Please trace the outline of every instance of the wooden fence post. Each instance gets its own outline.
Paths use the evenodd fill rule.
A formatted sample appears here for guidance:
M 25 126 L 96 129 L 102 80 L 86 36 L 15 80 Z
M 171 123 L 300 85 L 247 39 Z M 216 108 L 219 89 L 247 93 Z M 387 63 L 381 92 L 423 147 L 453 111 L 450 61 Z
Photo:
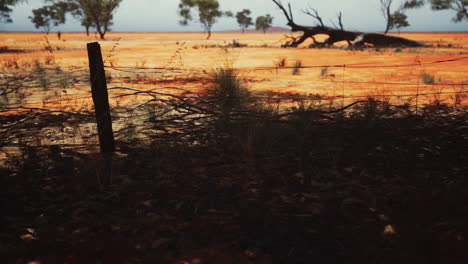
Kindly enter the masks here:
M 115 151 L 115 145 L 112 126 L 108 96 L 106 78 L 100 45 L 96 42 L 92 43 L 88 43 L 87 46 L 89 62 L 91 86 L 92 90 L 92 96 L 94 104 L 97 123 L 98 132 L 100 147 L 102 153 L 111 153 Z

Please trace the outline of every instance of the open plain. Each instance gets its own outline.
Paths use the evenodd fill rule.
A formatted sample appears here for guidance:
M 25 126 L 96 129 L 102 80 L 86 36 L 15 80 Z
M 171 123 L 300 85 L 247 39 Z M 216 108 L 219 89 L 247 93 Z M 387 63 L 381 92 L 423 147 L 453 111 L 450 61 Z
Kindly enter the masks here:
M 319 95 L 327 98 L 344 100 L 348 102 L 370 96 L 374 97 L 385 96 L 400 103 L 410 100 L 418 94 L 418 102 L 432 101 L 434 96 L 449 103 L 452 94 L 465 90 L 468 79 L 468 33 L 402 33 L 401 36 L 423 42 L 429 46 L 422 48 L 383 48 L 347 49 L 345 45 L 338 45 L 334 48 L 307 48 L 307 43 L 298 48 L 281 48 L 287 33 L 250 33 L 224 32 L 214 33 L 210 40 L 205 40 L 205 33 L 176 33 L 166 32 L 144 33 L 108 33 L 106 41 L 99 41 L 102 46 L 104 59 L 110 86 L 122 86 L 143 89 L 150 89 L 162 86 L 175 86 L 195 91 L 206 88 L 210 75 L 216 68 L 229 66 L 238 70 L 241 77 L 252 91 L 260 94 L 281 93 L 311 95 Z M 88 65 L 86 47 L 86 43 L 97 41 L 92 35 L 88 37 L 83 33 L 63 33 L 60 41 L 53 32 L 47 35 L 42 33 L 0 33 L 0 62 L 0 70 L 5 71 L 19 71 L 34 67 L 37 63 L 71 69 L 87 71 Z M 85 82 L 66 89 L 66 95 L 60 93 L 60 101 L 68 96 L 68 106 L 74 108 L 82 106 L 90 89 Z M 48 104 L 54 104 L 57 94 L 45 96 L 37 92 L 28 96 L 22 101 L 30 106 L 44 104 L 43 99 L 47 97 Z M 237 48 L 232 47 L 233 40 L 237 40 L 242 46 Z
M 468 257 L 468 226 L 466 221 L 468 192 L 467 137 L 468 33 L 401 33 L 405 37 L 426 43 L 424 48 L 389 48 L 365 47 L 350 49 L 342 44 L 332 48 L 283 48 L 286 33 L 257 33 L 215 32 L 210 41 L 201 33 L 124 33 L 114 32 L 103 41 L 81 33 L 62 33 L 60 41 L 54 33 L 0 33 L 0 263 L 31 264 L 130 264 L 215 264 L 396 263 L 407 264 L 448 263 L 465 264 Z M 91 93 L 87 43 L 101 43 L 111 110 L 96 116 Z M 113 131 L 101 126 L 106 120 Z

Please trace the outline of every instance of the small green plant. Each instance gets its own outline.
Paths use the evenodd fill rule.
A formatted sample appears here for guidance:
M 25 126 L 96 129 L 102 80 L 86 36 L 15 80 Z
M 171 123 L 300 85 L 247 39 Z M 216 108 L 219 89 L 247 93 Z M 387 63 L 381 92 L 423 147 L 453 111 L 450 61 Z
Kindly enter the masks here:
M 275 64 L 276 67 L 281 68 L 286 66 L 287 58 L 283 57 L 281 57 Z
M 41 63 L 40 61 L 36 60 L 34 62 L 34 72 L 37 76 L 37 81 L 39 85 L 44 91 L 49 89 L 50 82 L 47 76 L 46 69 Z
M 381 115 L 392 115 L 393 113 L 391 100 L 393 95 L 390 89 L 380 88 L 382 89 L 378 89 L 374 90 L 374 92 L 369 94 L 369 98 L 371 98 L 377 102 L 378 102 L 377 106 L 378 114 Z
M 328 66 L 323 67 L 321 69 L 320 76 L 322 77 L 326 77 L 328 74 Z
M 136 125 L 131 122 L 130 122 L 126 125 L 125 130 L 126 139 L 130 141 L 134 139 L 137 133 L 137 130 Z
M 237 71 L 229 67 L 217 69 L 212 75 L 212 87 L 206 91 L 206 98 L 211 102 L 211 106 L 215 112 L 217 112 L 220 124 L 226 124 L 230 122 L 232 113 L 236 110 L 245 110 L 253 101 L 249 89 L 246 87 L 244 82 Z
M 8 105 L 8 103 L 9 101 L 7 96 L 6 95 L 2 95 L 0 98 L 0 107 L 4 107 L 4 106 Z
M 300 74 L 300 70 L 302 67 L 302 62 L 299 60 L 298 59 L 295 63 L 294 68 L 293 66 L 292 74 L 294 75 L 298 75 Z
M 443 87 L 441 86 L 436 86 L 432 87 L 431 92 L 426 96 L 427 100 L 427 104 L 423 107 L 423 110 L 425 114 L 434 114 L 447 113 L 451 110 L 448 104 L 444 102 L 445 98 L 444 99 L 442 95 L 443 93 Z
M 435 78 L 434 75 L 432 75 L 427 73 L 423 73 L 421 77 L 422 81 L 427 84 L 433 84 L 435 82 Z
M 48 79 L 47 79 L 44 77 L 40 77 L 38 81 L 39 81 L 39 84 L 43 89 L 45 91 L 49 89 L 49 83 Z
M 162 120 L 167 117 L 171 116 L 171 107 L 170 107 L 166 105 L 157 103 L 158 102 L 153 101 L 146 104 L 143 108 L 146 113 L 146 120 L 149 122 L 157 122 L 158 120 Z
M 290 111 L 292 115 L 292 120 L 297 131 L 303 133 L 311 124 L 311 122 L 315 120 L 320 116 L 319 111 L 321 108 L 321 100 L 300 100 L 297 105 L 291 108 Z
M 454 92 L 450 97 L 453 101 L 454 107 L 458 107 L 463 105 L 464 101 L 468 96 L 467 91 L 467 89 L 464 84 L 460 87 L 454 87 Z M 462 83 L 465 84 L 465 82 Z

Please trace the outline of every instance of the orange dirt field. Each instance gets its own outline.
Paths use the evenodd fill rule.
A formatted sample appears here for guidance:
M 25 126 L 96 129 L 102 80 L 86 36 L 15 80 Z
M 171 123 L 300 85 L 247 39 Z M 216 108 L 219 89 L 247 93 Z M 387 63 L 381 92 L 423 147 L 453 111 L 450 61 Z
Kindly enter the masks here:
M 109 33 L 104 41 L 95 39 L 93 35 L 88 37 L 83 33 L 62 33 L 62 39 L 58 40 L 54 32 L 47 35 L 40 33 L 10 33 L 2 32 L 0 36 L 0 51 L 0 72 L 8 72 L 25 70 L 33 67 L 35 61 L 63 68 L 82 69 L 84 73 L 88 68 L 86 43 L 99 41 L 102 47 L 108 77 L 112 77 L 109 87 L 122 86 L 143 89 L 149 89 L 165 86 L 174 86 L 197 91 L 209 85 L 207 81 L 210 73 L 218 67 L 229 65 L 239 70 L 241 77 L 245 78 L 248 86 L 255 92 L 265 93 L 269 92 L 315 94 L 351 101 L 368 96 L 389 96 L 394 100 L 409 100 L 407 95 L 421 94 L 421 102 L 436 97 L 440 97 L 450 103 L 452 93 L 466 90 L 468 79 L 468 33 L 402 33 L 401 36 L 426 43 L 432 46 L 423 48 L 381 49 L 350 50 L 340 46 L 328 49 L 306 48 L 307 44 L 299 48 L 280 48 L 281 44 L 285 42 L 285 33 L 250 33 L 242 34 L 233 32 L 213 33 L 211 40 L 205 40 L 205 33 Z M 89 98 L 89 85 L 82 84 L 72 89 L 55 94 L 55 100 L 50 95 L 45 103 L 44 97 L 37 94 L 31 94 L 23 101 L 32 106 L 44 106 L 53 107 L 58 104 L 57 97 L 76 108 L 87 105 Z M 225 47 L 233 42 L 234 38 L 247 47 L 237 48 Z M 292 75 L 293 67 L 299 60 L 303 66 L 297 75 Z M 422 79 L 423 73 L 434 77 L 434 83 L 425 83 Z M 279 66 L 281 60 L 285 60 L 285 67 Z M 22 51 L 11 53 L 12 49 Z

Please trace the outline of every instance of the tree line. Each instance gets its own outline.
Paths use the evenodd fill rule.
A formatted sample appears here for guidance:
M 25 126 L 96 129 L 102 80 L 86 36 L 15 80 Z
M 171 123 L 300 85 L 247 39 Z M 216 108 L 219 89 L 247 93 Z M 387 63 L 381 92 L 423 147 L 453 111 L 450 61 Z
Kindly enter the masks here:
M 32 10 L 32 14 L 29 18 L 36 28 L 42 28 L 45 32 L 49 32 L 52 27 L 66 23 L 67 14 L 78 20 L 85 29 L 88 36 L 91 29 L 93 29 L 98 33 L 101 39 L 105 39 L 105 35 L 109 30 L 113 23 L 113 16 L 119 6 L 123 0 L 45 0 L 45 6 Z M 179 21 L 181 25 L 186 25 L 190 22 L 197 19 L 203 29 L 207 34 L 207 39 L 210 38 L 213 25 L 222 17 L 235 17 L 242 32 L 254 25 L 250 9 L 244 9 L 238 12 L 234 15 L 231 11 L 221 11 L 218 0 L 180 0 L 178 8 L 178 15 L 183 19 Z M 394 10 L 394 6 L 398 0 L 375 0 L 380 2 L 381 10 L 382 14 L 386 21 L 385 33 L 393 29 L 400 31 L 401 28 L 409 26 L 408 19 L 405 11 L 414 8 L 419 8 L 427 4 L 434 10 L 451 10 L 455 11 L 453 22 L 468 21 L 468 0 L 409 0 L 401 1 L 399 6 Z M 0 23 L 10 23 L 12 21 L 9 15 L 15 5 L 28 0 L 0 0 Z M 255 24 L 256 30 L 261 30 L 265 33 L 267 29 L 272 27 L 273 17 L 269 14 L 256 17 Z M 341 12 L 339 17 L 341 22 Z
M 229 10 L 224 12 L 220 10 L 220 6 L 218 0 L 181 0 L 178 9 L 178 13 L 182 18 L 180 22 L 181 25 L 188 25 L 188 23 L 194 19 L 193 13 L 197 14 L 199 23 L 201 24 L 205 32 L 208 34 L 207 39 L 209 39 L 211 35 L 211 30 L 213 26 L 217 21 L 217 19 L 223 16 L 229 17 L 233 17 L 233 13 Z M 235 17 L 243 33 L 250 26 L 254 24 L 250 16 L 251 12 L 248 8 L 241 11 L 237 12 Z M 255 26 L 257 30 L 261 30 L 265 33 L 267 29 L 272 26 L 273 18 L 271 15 L 267 14 L 264 16 L 258 16 L 256 19 Z

